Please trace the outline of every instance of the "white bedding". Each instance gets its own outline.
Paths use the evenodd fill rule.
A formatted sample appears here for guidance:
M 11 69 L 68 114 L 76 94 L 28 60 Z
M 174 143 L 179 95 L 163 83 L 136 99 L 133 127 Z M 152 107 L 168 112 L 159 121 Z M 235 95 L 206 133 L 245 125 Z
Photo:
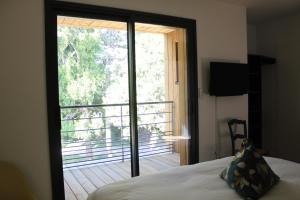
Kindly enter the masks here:
M 138 177 L 105 186 L 99 189 L 90 196 L 88 200 L 238 200 L 242 199 L 219 177 L 220 172 L 229 164 L 232 159 L 232 157 L 225 158 L 188 166 L 177 167 L 170 170 L 152 175 Z M 281 179 L 279 183 L 260 200 L 300 200 L 300 164 L 280 159 L 267 157 L 266 160 L 274 171 Z

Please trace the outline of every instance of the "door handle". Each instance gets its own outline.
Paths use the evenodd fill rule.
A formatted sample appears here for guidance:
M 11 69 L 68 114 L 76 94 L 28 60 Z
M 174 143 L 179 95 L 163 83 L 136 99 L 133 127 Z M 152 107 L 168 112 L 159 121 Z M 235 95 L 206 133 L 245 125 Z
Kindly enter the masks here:
M 175 42 L 175 52 L 176 66 L 175 65 L 176 69 L 176 77 L 175 84 L 177 84 L 178 86 L 179 82 L 179 55 L 178 46 L 178 42 Z

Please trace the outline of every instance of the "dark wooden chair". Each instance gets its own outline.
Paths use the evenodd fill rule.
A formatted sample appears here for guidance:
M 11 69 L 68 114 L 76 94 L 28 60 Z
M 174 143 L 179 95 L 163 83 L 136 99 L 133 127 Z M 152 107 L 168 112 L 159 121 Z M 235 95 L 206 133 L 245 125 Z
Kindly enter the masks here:
M 234 156 L 236 152 L 235 142 L 239 139 L 243 140 L 244 139 L 248 139 L 247 127 L 246 120 L 232 119 L 228 121 L 228 124 L 231 138 L 232 148 L 232 155 Z M 244 126 L 243 127 L 243 133 L 237 133 L 237 127 L 240 125 Z

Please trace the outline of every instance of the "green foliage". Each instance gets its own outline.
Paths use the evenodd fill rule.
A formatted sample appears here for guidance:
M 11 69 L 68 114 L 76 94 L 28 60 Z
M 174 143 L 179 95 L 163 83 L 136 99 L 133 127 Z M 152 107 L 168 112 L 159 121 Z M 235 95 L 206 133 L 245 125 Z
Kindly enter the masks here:
M 78 105 L 113 104 L 114 103 L 128 103 L 128 66 L 127 43 L 127 31 L 108 29 L 91 29 L 61 26 L 58 26 L 58 46 L 59 100 L 61 106 Z M 139 102 L 160 101 L 165 101 L 165 86 L 164 61 L 165 57 L 164 46 L 164 35 L 136 32 L 137 66 L 137 97 Z M 98 141 L 91 144 L 95 147 L 105 147 L 106 127 L 111 130 L 112 145 L 116 145 L 121 139 L 121 129 L 119 128 L 120 118 L 109 119 L 107 123 L 105 116 L 120 115 L 119 107 L 116 109 L 108 107 L 90 107 L 92 108 L 69 109 L 63 109 L 61 113 L 63 119 L 69 120 L 62 122 L 62 140 L 71 142 L 78 141 Z M 139 129 L 140 135 L 150 141 L 151 132 L 160 133 L 162 128 L 155 125 L 151 125 Z M 162 111 L 162 107 L 156 107 L 153 105 L 139 107 L 141 113 Z M 156 120 L 163 120 L 163 116 L 154 115 L 150 118 L 139 118 L 139 123 L 150 123 Z M 129 144 L 129 134 L 128 129 L 124 133 L 128 140 L 123 140 L 124 146 Z M 129 122 L 124 122 L 123 126 L 129 126 Z M 111 124 L 108 128 L 105 124 Z M 86 131 L 74 131 L 76 130 L 88 130 Z M 123 115 L 127 112 L 123 110 Z
M 74 136 L 74 133 L 73 132 L 69 132 L 71 129 L 71 131 L 75 129 L 74 122 L 72 121 L 65 121 L 62 123 L 61 132 L 63 133 L 62 135 L 62 139 L 65 141 L 76 141 L 76 138 L 72 137 Z
M 58 27 L 58 43 L 59 87 L 60 106 L 73 105 L 88 105 L 103 104 L 103 97 L 110 83 L 110 74 L 107 68 L 111 61 L 113 59 L 103 51 L 104 42 L 101 38 L 101 33 L 99 29 L 88 29 L 60 26 L 62 27 Z M 88 109 L 76 109 L 64 110 L 62 113 L 62 118 L 79 119 L 83 117 L 90 118 L 96 115 L 105 116 L 105 110 L 101 108 L 92 108 Z M 93 139 L 97 138 L 97 134 L 93 131 L 89 131 L 89 136 L 74 132 L 63 133 L 63 139 L 73 140 L 86 138 Z M 73 121 L 72 125 L 63 125 L 63 130 L 75 130 L 80 121 L 75 122 Z M 93 128 L 93 123 L 87 122 L 87 127 Z M 107 32 L 106 38 L 113 34 L 111 32 Z
M 165 38 L 163 34 L 146 33 L 142 32 L 136 32 L 136 68 L 137 94 L 137 98 L 138 102 L 164 101 L 165 101 L 165 45 Z
M 108 87 L 109 81 L 109 75 L 105 66 L 102 62 L 98 62 L 99 56 L 103 51 L 99 41 L 100 38 L 99 33 L 96 29 L 87 29 L 67 27 L 58 27 L 58 54 L 59 76 L 59 87 L 60 105 L 80 105 L 101 104 L 105 89 Z
M 113 125 L 115 124 L 111 124 L 110 126 L 111 136 L 111 141 L 113 146 L 120 146 L 121 144 L 122 136 L 121 132 L 121 128 L 120 128 L 116 126 Z

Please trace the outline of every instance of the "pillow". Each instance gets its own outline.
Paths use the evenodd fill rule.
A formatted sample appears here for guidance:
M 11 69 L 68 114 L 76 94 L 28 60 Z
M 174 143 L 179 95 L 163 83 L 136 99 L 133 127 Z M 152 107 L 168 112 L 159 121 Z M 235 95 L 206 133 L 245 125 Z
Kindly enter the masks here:
M 262 196 L 268 191 L 276 184 L 277 184 L 280 178 L 274 173 L 262 156 L 255 151 L 254 147 L 250 145 L 250 146 L 245 147 L 242 151 L 237 153 L 234 159 L 228 167 L 221 172 L 221 178 L 225 180 L 231 188 L 235 190 L 239 195 L 243 197 L 247 200 L 256 200 Z

